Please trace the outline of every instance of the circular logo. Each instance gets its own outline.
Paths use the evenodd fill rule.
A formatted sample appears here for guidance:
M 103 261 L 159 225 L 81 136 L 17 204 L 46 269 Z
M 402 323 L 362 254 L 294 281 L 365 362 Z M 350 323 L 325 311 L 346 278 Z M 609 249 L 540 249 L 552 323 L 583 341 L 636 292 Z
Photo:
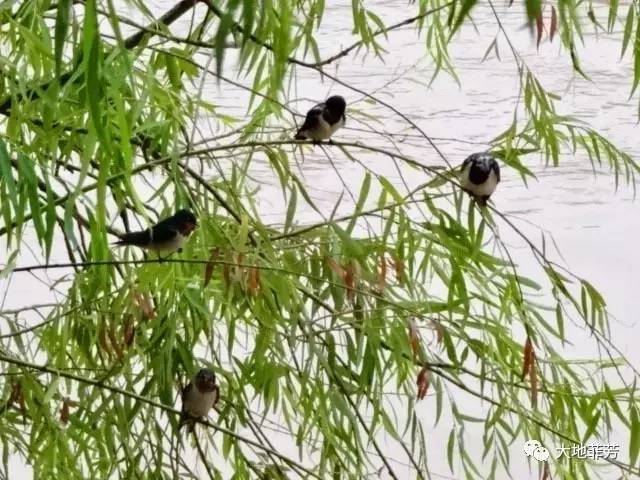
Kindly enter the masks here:
M 528 456 L 532 456 L 535 450 L 540 447 L 542 446 L 540 442 L 536 440 L 528 440 L 524 442 L 523 449 L 524 453 Z
M 533 457 L 537 460 L 541 462 L 546 462 L 549 458 L 549 451 L 545 447 L 539 446 L 541 447 L 536 448 L 533 453 Z

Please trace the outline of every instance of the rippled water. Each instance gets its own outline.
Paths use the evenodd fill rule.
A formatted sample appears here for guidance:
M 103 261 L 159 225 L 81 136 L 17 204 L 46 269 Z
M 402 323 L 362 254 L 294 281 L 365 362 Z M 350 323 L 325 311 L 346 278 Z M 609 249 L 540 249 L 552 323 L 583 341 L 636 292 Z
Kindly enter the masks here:
M 498 29 L 489 6 L 483 3 L 472 12 L 476 29 L 466 24 L 449 49 L 460 80 L 460 86 L 443 73 L 429 86 L 434 66 L 425 55 L 424 40 L 419 38 L 413 24 L 390 34 L 384 62 L 372 57 L 350 56 L 339 61 L 337 72 L 341 80 L 392 103 L 436 140 L 437 145 L 454 165 L 462 161 L 467 154 L 487 148 L 488 142 L 511 124 L 518 91 L 517 69 L 503 36 L 499 38 L 500 61 L 493 54 L 484 62 L 480 61 Z M 622 186 L 616 193 L 613 179 L 605 169 L 595 176 L 587 157 L 564 155 L 558 168 L 548 166 L 536 155 L 525 159 L 538 178 L 525 186 L 515 172 L 504 167 L 500 187 L 494 198 L 496 207 L 521 219 L 517 224 L 539 239 L 535 226 L 552 233 L 568 267 L 590 280 L 602 291 L 615 318 L 612 328 L 614 341 L 635 365 L 640 366 L 639 332 L 636 328 L 636 312 L 640 310 L 640 296 L 634 294 L 634 271 L 640 271 L 640 261 L 636 247 L 640 221 L 632 189 Z M 621 36 L 596 36 L 591 27 L 586 27 L 586 46 L 579 48 L 583 68 L 594 82 L 575 76 L 566 51 L 561 56 L 558 39 L 552 44 L 544 40 L 538 51 L 525 25 L 522 10 L 501 6 L 497 9 L 515 47 L 545 87 L 563 98 L 557 104 L 561 112 L 583 119 L 637 159 L 638 155 L 637 100 L 628 101 L 632 68 L 627 60 L 619 61 Z M 402 150 L 428 164 L 443 165 L 436 153 L 389 110 L 365 102 L 360 95 L 326 80 L 323 84 L 316 73 L 298 68 L 295 89 L 289 99 L 304 99 L 290 105 L 301 112 L 329 94 L 343 94 L 350 103 L 348 125 L 335 138 L 389 146 L 384 139 L 367 132 L 367 123 L 380 131 L 409 134 L 402 140 Z M 306 154 L 302 168 L 309 188 L 318 204 L 329 213 L 346 186 L 357 193 L 363 173 L 362 168 L 332 149 L 332 158 L 340 175 L 328 166 L 326 157 L 318 151 Z M 351 43 L 351 1 L 328 1 L 319 43 L 323 59 Z M 284 210 L 279 188 L 267 164 L 255 166 L 253 173 L 261 185 L 260 204 L 266 220 L 280 221 Z M 205 96 L 227 113 L 241 117 L 246 113 L 246 92 L 224 84 L 220 89 L 214 80 L 206 83 Z M 451 477 L 446 460 L 447 418 L 442 419 L 440 427 L 428 431 L 430 463 L 435 473 Z M 416 12 L 404 0 L 367 2 L 389 25 Z M 26 276 L 13 282 L 10 306 L 21 305 L 39 288 Z M 396 169 L 387 157 L 368 154 L 360 157 L 376 170 L 402 185 Z M 518 445 L 514 445 L 512 476 L 518 479 L 538 479 L 537 470 L 529 470 Z M 529 255 L 505 228 L 501 230 L 506 241 L 514 246 L 515 258 L 525 272 L 534 269 Z M 426 426 L 432 425 L 433 405 L 425 401 L 422 415 Z M 297 221 L 303 222 L 318 219 L 311 209 L 300 210 Z M 598 354 L 581 348 L 579 340 L 572 350 L 586 356 Z M 380 124 L 373 124 L 358 111 L 379 116 Z M 413 186 L 425 180 L 414 173 L 406 179 Z M 234 69 L 234 54 L 229 51 L 225 71 Z M 155 1 L 149 6 L 164 12 L 167 2 Z M 460 400 L 470 409 L 476 405 L 461 394 Z M 478 449 L 468 445 L 472 456 Z M 326 70 L 335 74 L 336 65 Z M 596 12 L 607 7 L 599 3 Z

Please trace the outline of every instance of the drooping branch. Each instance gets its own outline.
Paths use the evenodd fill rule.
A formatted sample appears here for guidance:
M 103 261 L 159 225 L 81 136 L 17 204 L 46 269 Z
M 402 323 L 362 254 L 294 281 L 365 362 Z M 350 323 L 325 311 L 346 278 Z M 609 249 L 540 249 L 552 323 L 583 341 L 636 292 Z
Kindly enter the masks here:
M 380 35 L 385 35 L 390 32 L 397 29 L 423 19 L 439 11 L 452 6 L 457 2 L 453 1 L 429 10 L 428 10 L 421 14 L 411 17 L 385 28 L 378 30 L 371 34 L 372 39 Z M 348 55 L 355 49 L 359 48 L 364 42 L 361 40 L 354 43 L 348 47 L 333 55 L 325 59 L 312 64 L 308 64 L 304 66 L 321 67 Z
M 11 364 L 22 368 L 39 371 L 45 373 L 58 377 L 66 378 L 73 381 L 109 391 L 116 394 L 135 400 L 153 407 L 170 415 L 179 416 L 182 411 L 161 403 L 136 393 L 104 383 L 103 381 L 86 378 L 61 370 L 44 365 L 40 365 L 28 362 L 0 353 L 0 362 Z M 320 479 L 318 475 L 300 463 L 256 441 L 241 435 L 233 431 L 205 420 L 199 419 L 194 419 L 194 421 L 208 428 L 229 436 L 241 442 L 261 450 L 275 456 L 284 462 L 304 472 L 313 478 Z
M 418 125 L 392 105 L 362 90 L 352 86 L 336 77 L 325 72 L 321 67 L 325 64 L 336 59 L 331 57 L 324 62 L 312 63 L 302 61 L 293 57 L 288 57 L 288 62 L 317 71 L 322 76 L 326 76 L 335 82 L 353 91 L 355 91 L 373 100 L 389 109 L 409 124 L 425 138 L 436 152 L 449 167 L 453 167 L 434 142 Z M 373 33 L 373 36 L 385 34 L 389 31 L 414 22 L 418 20 L 450 6 L 456 2 L 451 2 L 433 9 L 420 16 L 414 17 L 398 23 L 386 29 L 381 29 Z M 234 21 L 234 28 L 245 35 L 253 42 L 273 52 L 273 46 L 267 42 L 258 38 L 254 35 L 244 31 L 243 27 Z M 223 18 L 223 12 L 213 4 L 211 0 L 202 0 L 219 19 Z M 340 58 L 359 46 L 363 42 L 358 42 L 347 48 L 346 53 L 340 52 L 333 57 Z
M 408 18 L 389 27 L 379 29 L 371 34 L 371 38 L 387 34 L 387 33 L 420 20 L 449 7 L 455 4 L 455 0 L 443 5 L 436 7 L 416 16 Z M 363 41 L 358 41 L 346 48 L 326 59 L 315 63 L 307 62 L 294 57 L 287 57 L 289 63 L 298 65 L 304 67 L 317 69 L 347 55 L 352 51 L 362 45 Z M 270 51 L 274 51 L 273 46 L 268 42 L 263 40 L 248 32 L 245 32 L 244 28 L 238 22 L 233 22 L 233 29 L 243 34 L 254 43 L 263 47 Z M 224 14 L 211 0 L 201 0 L 219 19 L 223 18 Z
M 125 40 L 123 45 L 125 49 L 130 50 L 138 46 L 147 34 L 150 37 L 154 35 L 153 31 L 169 26 L 177 20 L 196 5 L 201 0 L 183 0 L 179 2 L 156 21 L 132 35 Z
M 445 175 L 441 167 L 426 165 L 407 156 L 391 151 L 376 147 L 370 146 L 360 142 L 335 142 L 326 144 L 327 146 L 352 147 L 386 155 L 400 160 L 441 178 L 454 185 L 459 185 L 456 180 Z M 179 158 L 186 158 L 213 153 L 219 151 L 229 151 L 244 148 L 264 147 L 290 145 L 315 145 L 313 141 L 281 140 L 280 141 L 248 142 L 224 144 L 208 148 L 185 151 L 179 154 Z M 140 165 L 129 172 L 121 172 L 114 174 L 107 178 L 107 184 L 119 179 L 128 174 L 133 175 L 149 170 L 157 166 L 165 165 L 171 161 L 171 157 L 164 157 Z M 94 182 L 80 189 L 83 194 L 98 189 L 98 182 Z M 63 205 L 69 198 L 71 194 L 60 196 L 53 202 L 55 206 Z M 0 228 L 0 237 L 7 233 L 9 226 Z M 23 222 L 28 221 L 32 218 L 31 213 L 24 215 Z M 11 228 L 15 227 L 17 223 L 12 221 Z

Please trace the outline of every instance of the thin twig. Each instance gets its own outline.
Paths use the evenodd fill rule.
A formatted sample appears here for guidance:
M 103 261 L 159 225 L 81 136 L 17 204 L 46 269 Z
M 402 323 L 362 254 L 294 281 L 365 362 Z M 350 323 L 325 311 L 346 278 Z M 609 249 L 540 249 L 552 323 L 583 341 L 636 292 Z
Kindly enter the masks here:
M 428 10 L 422 14 L 412 17 L 406 19 L 383 29 L 380 29 L 371 34 L 371 38 L 386 34 L 391 31 L 413 23 L 424 18 L 453 5 L 457 2 L 453 1 L 429 10 Z M 349 53 L 363 44 L 362 40 L 356 42 L 332 56 L 318 62 L 310 64 L 306 63 L 298 63 L 299 65 L 311 67 L 321 67 L 331 63 L 349 54 Z
M 112 392 L 138 401 L 178 417 L 182 412 L 177 409 L 155 401 L 142 395 L 103 383 L 103 382 L 82 377 L 60 370 L 48 366 L 35 364 L 2 354 L 0 354 L 0 362 L 4 362 L 25 368 L 39 371 L 85 384 L 93 386 L 97 388 L 108 390 Z M 303 465 L 292 459 L 260 443 L 245 437 L 235 432 L 202 419 L 194 419 L 194 421 L 206 427 L 227 435 L 241 442 L 272 454 L 288 464 L 295 466 L 309 475 L 314 478 L 321 479 L 318 475 Z

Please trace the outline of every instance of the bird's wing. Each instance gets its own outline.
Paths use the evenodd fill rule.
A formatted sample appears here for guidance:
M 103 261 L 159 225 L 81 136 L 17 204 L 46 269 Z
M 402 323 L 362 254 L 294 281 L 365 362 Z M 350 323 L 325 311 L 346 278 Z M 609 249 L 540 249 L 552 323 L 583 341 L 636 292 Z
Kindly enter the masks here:
M 158 222 L 155 226 L 156 227 L 171 228 L 175 230 L 177 230 L 179 225 L 175 218 L 175 216 L 170 216 Z
M 183 389 L 181 394 L 182 404 L 182 412 L 186 414 L 186 400 L 189 395 L 191 391 L 194 387 L 193 382 L 189 382 Z
M 339 116 L 337 119 L 331 117 L 331 115 L 328 109 L 324 108 L 323 110 L 322 108 L 322 116 L 325 121 L 330 125 L 332 125 L 338 122 L 339 122 L 340 118 Z
M 333 125 L 341 121 L 342 121 L 343 125 L 346 124 L 346 117 L 344 113 L 339 117 L 337 118 L 332 117 L 329 109 L 325 107 L 325 104 L 321 104 L 313 108 L 317 108 L 321 109 L 321 113 L 323 118 L 329 125 Z
M 215 389 L 215 398 L 213 403 L 212 408 L 216 405 L 219 399 L 219 388 L 216 384 Z
M 500 168 L 498 163 L 494 160 L 491 165 L 491 169 L 495 172 L 497 182 L 500 182 Z
M 174 219 L 171 217 L 161 221 L 152 228 L 153 241 L 160 243 L 170 241 L 175 238 L 175 235 L 180 232 L 180 227 L 176 224 Z
M 181 397 L 182 401 L 181 416 L 180 414 L 179 428 L 181 428 L 185 425 L 189 425 L 189 431 L 193 431 L 193 424 L 192 426 L 193 419 L 188 413 L 186 409 L 186 399 L 193 387 L 193 383 L 190 382 L 183 388 Z
M 299 129 L 299 133 L 309 130 L 315 129 L 318 125 L 318 121 L 324 110 L 324 104 L 319 104 L 314 107 L 308 111 L 305 120 L 303 124 Z
M 182 390 L 182 398 L 184 399 L 191 391 L 194 387 L 193 382 L 189 382 Z
M 150 230 L 149 229 L 142 231 L 125 233 L 121 235 L 119 241 L 115 242 L 116 245 L 132 245 L 144 247 L 150 244 L 151 240 Z

